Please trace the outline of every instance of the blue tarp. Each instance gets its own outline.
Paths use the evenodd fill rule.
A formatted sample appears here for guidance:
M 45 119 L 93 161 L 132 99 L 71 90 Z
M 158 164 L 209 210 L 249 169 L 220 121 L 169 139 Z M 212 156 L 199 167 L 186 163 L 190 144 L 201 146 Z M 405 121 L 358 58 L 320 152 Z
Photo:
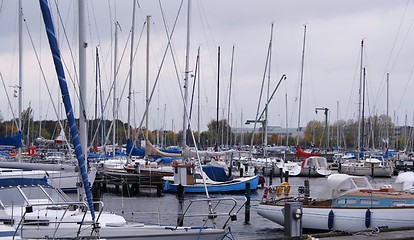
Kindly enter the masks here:
M 218 166 L 214 166 L 207 165 L 203 166 L 202 167 L 203 171 L 207 174 L 208 177 L 214 181 L 222 182 L 229 181 L 229 179 L 223 167 Z
M 161 158 L 157 158 L 156 161 L 157 163 L 162 164 L 170 164 L 175 160 L 179 160 L 182 158 L 166 157 L 159 157 Z
M 126 150 L 127 155 L 134 156 L 144 157 L 145 155 L 145 149 L 140 148 L 133 146 L 132 141 L 129 139 L 127 139 Z M 132 148 L 132 152 L 131 150 Z
M 0 138 L 0 145 L 3 146 L 13 146 L 17 148 L 22 147 L 22 134 L 20 130 L 16 135 L 9 137 L 4 137 Z

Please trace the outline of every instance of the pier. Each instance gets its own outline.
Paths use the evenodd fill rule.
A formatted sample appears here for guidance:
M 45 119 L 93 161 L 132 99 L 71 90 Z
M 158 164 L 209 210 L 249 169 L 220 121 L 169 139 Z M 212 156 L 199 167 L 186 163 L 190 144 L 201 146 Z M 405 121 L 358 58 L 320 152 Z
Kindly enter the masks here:
M 93 188 L 98 189 L 104 193 L 112 188 L 114 188 L 116 192 L 122 191 L 123 194 L 129 196 L 140 196 L 143 192 L 151 194 L 155 191 L 152 190 L 155 189 L 156 195 L 158 197 L 162 196 L 162 191 L 164 183 L 162 179 L 163 176 L 159 174 L 146 174 L 128 173 L 124 171 L 106 171 L 97 173 Z

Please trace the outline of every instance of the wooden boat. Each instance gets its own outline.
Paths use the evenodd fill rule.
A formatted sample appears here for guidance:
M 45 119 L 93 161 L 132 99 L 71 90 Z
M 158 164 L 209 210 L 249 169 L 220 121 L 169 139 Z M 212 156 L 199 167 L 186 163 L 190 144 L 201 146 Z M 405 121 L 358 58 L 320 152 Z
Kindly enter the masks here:
M 196 169 L 193 164 L 178 164 L 177 162 L 173 162 L 174 172 L 174 177 L 165 177 L 164 191 L 177 193 L 178 185 L 183 186 L 185 193 L 205 193 L 207 188 L 208 193 L 235 193 L 244 192 L 246 189 L 246 184 L 250 182 L 250 188 L 253 192 L 257 189 L 259 181 L 259 175 L 248 177 L 241 177 L 233 179 L 228 179 L 223 168 L 217 166 L 213 174 L 207 174 L 208 170 L 200 170 L 200 166 Z M 201 169 L 206 168 L 211 169 L 215 167 L 211 166 L 202 166 Z
M 302 227 L 306 229 L 323 230 L 358 231 L 384 227 L 392 229 L 394 228 L 411 227 L 414 220 L 414 195 L 395 190 L 392 186 L 388 185 L 378 189 L 374 189 L 369 182 L 366 177 L 358 176 L 352 176 L 344 174 L 332 174 L 327 179 L 326 185 L 315 200 L 304 194 L 306 192 L 302 186 L 298 192 L 292 191 L 288 185 L 271 188 L 263 198 L 257 211 L 259 215 L 281 225 L 285 224 L 283 210 L 287 202 L 303 202 L 302 217 Z

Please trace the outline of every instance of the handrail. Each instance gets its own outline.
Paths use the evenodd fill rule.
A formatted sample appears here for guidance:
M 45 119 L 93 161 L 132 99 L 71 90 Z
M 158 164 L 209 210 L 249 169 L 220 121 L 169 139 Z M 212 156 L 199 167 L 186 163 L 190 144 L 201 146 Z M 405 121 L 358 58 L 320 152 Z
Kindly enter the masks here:
M 206 217 L 209 219 L 214 219 L 218 217 L 219 216 L 228 216 L 228 218 L 223 227 L 223 229 L 224 229 L 230 218 L 231 220 L 235 214 L 236 213 L 232 213 L 234 209 L 235 209 L 237 205 L 237 201 L 233 198 L 228 198 L 222 197 L 224 198 L 211 198 L 191 199 L 189 202 L 189 204 L 183 214 L 182 217 L 184 220 L 184 217 Z M 208 202 L 209 204 L 212 202 L 216 202 L 214 207 L 213 207 L 209 213 L 205 213 L 189 214 L 188 212 L 194 202 L 195 203 L 197 202 Z M 233 205 L 229 212 L 223 212 L 219 213 L 215 212 L 216 208 L 218 207 L 220 203 L 224 202 L 224 201 L 233 203 Z M 175 228 L 176 230 L 178 227 L 178 222 Z M 206 221 L 205 221 L 204 225 L 208 222 Z
M 88 205 L 84 202 L 64 202 L 60 203 L 44 203 L 32 204 L 24 207 L 27 209 L 29 207 L 46 207 L 51 206 L 64 207 L 65 211 L 64 212 L 60 218 L 60 220 L 55 222 L 50 222 L 49 220 L 49 223 L 58 223 L 53 235 L 53 239 L 54 238 L 59 228 L 62 223 L 78 223 L 79 227 L 77 231 L 77 237 L 79 237 L 82 227 L 82 226 L 86 225 L 85 222 L 85 218 L 88 211 L 83 210 L 88 209 Z M 78 208 L 82 210 L 83 214 L 82 219 L 80 222 L 76 221 L 67 221 L 63 222 L 63 219 L 70 209 L 73 209 L 70 207 L 76 207 L 74 206 L 78 206 Z M 27 211 L 23 211 L 25 212 L 24 213 L 21 217 L 19 222 L 14 233 L 13 238 L 14 239 L 19 229 L 23 230 L 24 223 L 23 222 L 26 216 Z M 104 204 L 102 201 L 95 201 L 94 204 L 99 204 L 99 205 L 100 210 L 95 222 L 98 222 L 103 210 Z

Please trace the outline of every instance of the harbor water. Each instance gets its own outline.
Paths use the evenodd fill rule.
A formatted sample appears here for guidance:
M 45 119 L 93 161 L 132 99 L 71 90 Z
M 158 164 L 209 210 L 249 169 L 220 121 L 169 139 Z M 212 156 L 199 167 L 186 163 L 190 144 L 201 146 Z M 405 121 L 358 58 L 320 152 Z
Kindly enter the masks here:
M 156 197 L 156 189 L 152 189 L 151 193 L 145 192 L 140 196 L 129 197 L 118 193 L 103 193 L 101 197 L 104 204 L 104 211 L 109 211 L 124 216 L 127 221 L 144 223 L 149 224 L 175 225 L 177 221 L 178 203 L 176 195 L 164 193 L 161 197 Z M 245 223 L 245 208 L 242 206 L 245 201 L 245 194 L 222 195 L 216 194 L 210 194 L 210 198 L 233 198 L 237 201 L 237 206 L 232 212 L 237 212 L 237 221 L 232 221 L 229 225 L 234 239 L 242 240 L 255 239 L 273 239 L 283 237 L 284 233 L 283 227 L 259 216 L 256 210 L 262 197 L 263 189 L 258 189 L 255 193 L 251 194 L 251 204 L 250 219 L 249 223 Z M 325 183 L 326 178 L 309 178 L 310 186 L 311 196 L 315 198 Z M 195 203 L 189 210 L 189 213 L 199 213 L 208 211 L 206 202 Z M 199 226 L 203 225 L 202 218 L 189 217 L 184 219 L 184 226 Z M 375 187 L 379 187 L 385 184 L 389 184 L 394 181 L 394 178 L 378 178 L 376 179 L 371 179 L 371 184 Z M 302 186 L 306 178 L 302 177 L 293 177 L 288 179 L 291 186 Z M 195 199 L 206 198 L 206 195 L 189 195 L 185 195 L 184 209 L 187 207 L 190 201 Z M 233 206 L 230 202 L 225 202 L 218 211 L 223 212 Z M 279 178 L 273 178 L 273 185 L 281 184 Z M 76 194 L 70 194 L 69 197 L 76 198 Z M 269 178 L 265 180 L 269 183 Z

